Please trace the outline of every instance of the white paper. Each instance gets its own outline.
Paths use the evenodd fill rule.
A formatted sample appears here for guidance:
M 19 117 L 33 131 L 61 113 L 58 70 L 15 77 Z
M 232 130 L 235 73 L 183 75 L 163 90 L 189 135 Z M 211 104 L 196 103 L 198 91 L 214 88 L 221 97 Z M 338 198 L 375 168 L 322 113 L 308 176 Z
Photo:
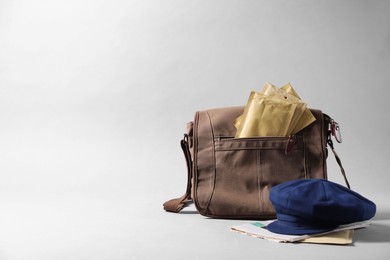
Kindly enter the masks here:
M 271 232 L 265 228 L 269 224 L 276 220 L 271 220 L 269 221 L 257 221 L 243 224 L 231 227 L 231 230 L 240 233 L 255 237 L 277 242 L 295 242 L 314 236 L 324 235 L 338 231 L 353 229 L 363 228 L 368 226 L 371 224 L 368 221 L 358 222 L 346 225 L 342 225 L 335 229 L 328 232 L 312 235 L 287 235 L 275 233 Z

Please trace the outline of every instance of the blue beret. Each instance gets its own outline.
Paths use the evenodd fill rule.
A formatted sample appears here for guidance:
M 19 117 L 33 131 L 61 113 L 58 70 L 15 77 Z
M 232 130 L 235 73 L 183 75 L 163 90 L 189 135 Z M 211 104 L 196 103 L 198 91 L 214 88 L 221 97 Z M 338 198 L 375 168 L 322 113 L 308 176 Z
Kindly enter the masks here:
M 340 225 L 367 220 L 373 217 L 376 212 L 376 205 L 371 201 L 359 194 L 345 187 L 330 181 L 323 179 L 305 179 L 299 180 L 288 181 L 273 187 L 270 193 L 270 200 L 273 205 L 277 215 L 277 221 L 273 222 L 267 226 L 268 230 L 275 233 L 295 235 L 313 234 L 326 232 L 332 230 Z

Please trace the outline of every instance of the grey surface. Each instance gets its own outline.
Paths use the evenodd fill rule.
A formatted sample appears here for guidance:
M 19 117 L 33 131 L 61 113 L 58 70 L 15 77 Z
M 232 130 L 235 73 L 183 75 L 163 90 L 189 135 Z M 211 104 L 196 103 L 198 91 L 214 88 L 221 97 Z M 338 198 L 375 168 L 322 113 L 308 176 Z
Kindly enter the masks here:
M 15 1 L 5 0 L 0 3 L 0 259 L 230 259 L 287 259 L 390 259 L 390 219 L 388 159 L 389 147 L 388 85 L 390 81 L 390 1 L 91 1 Z M 192 120 L 195 111 L 215 107 L 244 105 L 251 89 L 260 90 L 267 80 L 279 86 L 289 81 L 311 108 L 319 108 L 336 119 L 341 125 L 344 142 L 336 147 L 346 169 L 352 188 L 377 203 L 378 212 L 370 227 L 356 231 L 353 245 L 343 246 L 274 243 L 230 232 L 229 227 L 246 221 L 206 219 L 187 207 L 182 215 L 162 212 L 162 202 L 182 194 L 185 187 L 185 166 L 178 143 L 187 121 Z M 341 175 L 333 158 L 329 158 L 329 179 L 342 183 Z

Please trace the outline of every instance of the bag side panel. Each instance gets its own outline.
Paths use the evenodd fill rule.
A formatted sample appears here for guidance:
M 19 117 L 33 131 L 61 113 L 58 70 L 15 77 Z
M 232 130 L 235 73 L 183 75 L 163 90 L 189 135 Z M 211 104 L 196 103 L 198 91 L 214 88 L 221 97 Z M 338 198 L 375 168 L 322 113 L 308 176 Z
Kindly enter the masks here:
M 214 155 L 213 134 L 210 120 L 207 111 L 196 112 L 194 123 L 194 149 L 193 178 L 193 197 L 194 203 L 198 211 L 203 215 L 204 215 L 207 210 L 208 204 L 214 188 L 214 175 L 215 171 L 214 162 Z
M 193 151 L 193 156 L 194 160 L 193 167 L 193 185 L 192 196 L 197 209 L 202 215 L 206 215 L 211 198 L 214 192 L 216 168 L 215 150 L 214 139 L 220 136 L 234 136 L 236 131 L 233 123 L 234 119 L 241 115 L 244 111 L 244 107 L 229 107 L 225 108 L 212 109 L 204 111 L 200 111 L 196 113 L 194 122 L 193 137 L 194 144 Z
M 306 178 L 320 178 L 327 179 L 326 151 L 326 135 L 324 119 L 322 112 L 318 110 L 311 109 L 312 114 L 315 116 L 316 120 L 315 122 L 302 131 L 304 143 L 305 155 Z

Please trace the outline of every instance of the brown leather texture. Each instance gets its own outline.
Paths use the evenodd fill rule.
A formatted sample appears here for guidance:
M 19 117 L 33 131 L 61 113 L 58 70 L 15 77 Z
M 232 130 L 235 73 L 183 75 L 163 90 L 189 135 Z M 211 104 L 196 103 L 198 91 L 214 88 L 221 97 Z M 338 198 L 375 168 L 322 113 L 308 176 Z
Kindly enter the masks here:
M 275 212 L 269 198 L 270 189 L 274 186 L 288 180 L 307 178 L 327 178 L 326 156 L 327 158 L 326 145 L 328 124 L 324 122 L 325 118 L 321 111 L 311 109 L 316 121 L 295 135 L 292 144 L 290 137 L 266 137 L 234 138 L 236 130 L 233 124 L 234 119 L 243 113 L 244 107 L 230 107 L 226 108 L 213 109 L 197 112 L 193 123 L 188 131 L 191 156 L 193 160 L 192 165 L 192 185 L 191 196 L 200 214 L 210 217 L 242 219 L 269 219 L 275 217 Z

